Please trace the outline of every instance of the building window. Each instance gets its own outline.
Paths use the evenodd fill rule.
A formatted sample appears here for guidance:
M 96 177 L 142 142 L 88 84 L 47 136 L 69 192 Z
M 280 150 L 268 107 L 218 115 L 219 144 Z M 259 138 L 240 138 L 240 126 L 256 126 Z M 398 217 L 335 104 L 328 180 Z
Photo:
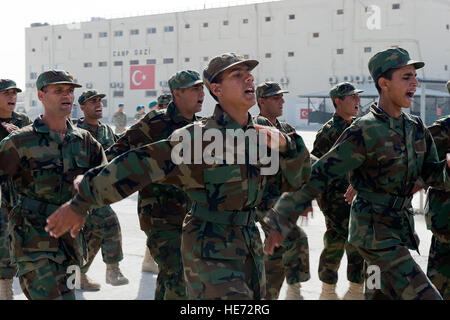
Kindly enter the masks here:
M 447 31 L 448 30 L 450 30 L 450 25 L 448 23 L 446 26 Z
M 92 39 L 92 33 L 85 33 L 84 35 L 84 39 Z
M 34 80 L 37 79 L 37 73 L 35 72 L 31 72 L 30 75 L 30 80 Z
M 31 48 L 33 49 L 30 51 L 35 52 L 36 51 L 35 48 Z
M 190 28 L 190 24 L 185 24 L 185 29 L 189 29 Z
M 164 58 L 163 60 L 163 64 L 172 64 L 174 63 L 174 59 L 172 58 Z
M 344 54 L 344 49 L 340 48 L 342 49 L 337 49 L 337 54 Z
M 313 38 L 319 38 L 320 35 L 319 32 L 315 32 L 314 34 L 313 32 Z
M 164 32 L 173 32 L 174 31 L 174 27 L 172 26 L 167 26 L 165 27 L 164 28 Z
M 146 65 L 155 65 L 156 63 L 156 59 L 147 59 L 146 63 L 148 64 Z
M 157 95 L 157 91 L 153 90 L 147 90 L 145 94 L 146 97 L 156 97 Z
M 295 53 L 293 52 L 288 52 L 288 57 L 294 57 L 295 55 Z
M 228 20 L 224 20 L 223 23 L 224 26 L 228 26 L 229 25 L 229 21 Z
M 249 59 L 249 55 L 247 54 L 245 54 L 244 57 L 244 59 Z
M 139 35 L 139 29 L 133 29 L 131 30 L 130 31 L 130 35 Z
M 448 65 L 445 65 L 444 68 L 445 71 L 448 71 Z
M 394 3 L 392 6 L 392 8 L 393 10 L 400 9 L 400 4 L 398 3 Z
M 269 16 L 270 17 L 265 17 L 265 21 L 268 22 L 272 21 L 271 20 L 271 17 Z
M 370 47 L 365 47 L 364 50 L 365 53 L 371 53 L 372 52 L 372 48 Z
M 124 91 L 114 91 L 113 93 L 113 97 L 124 97 Z
M 295 20 L 295 14 L 290 14 L 289 16 L 289 20 Z
M 190 62 L 190 58 L 187 57 L 183 60 L 186 62 Z
M 60 34 L 58 37 L 59 40 L 63 38 L 62 37 Z
M 249 20 L 246 18 L 243 19 L 243 24 L 248 24 Z
M 265 58 L 271 58 L 272 56 L 272 54 L 270 53 L 266 53 L 265 56 Z
M 31 103 L 31 107 L 36 107 L 37 105 L 37 101 L 36 100 L 32 100 Z
M 98 66 L 99 64 L 99 67 L 106 67 L 107 66 L 107 62 L 105 61 L 101 61 L 103 62 L 99 62 Z
M 47 35 L 45 38 L 44 36 L 44 41 L 47 41 L 48 39 Z M 447 26 L 448 26 L 448 25 L 447 24 Z
M 148 28 L 147 30 L 147 34 L 155 34 L 157 33 L 157 29 L 153 27 L 152 28 Z
M 90 62 L 88 63 L 84 63 L 84 68 L 91 68 L 92 67 L 92 63 Z
M 107 36 L 107 32 L 99 32 L 99 38 L 106 38 Z
M 130 60 L 130 65 L 139 65 L 139 60 Z
M 203 27 L 206 28 L 210 27 L 209 26 L 209 25 L 206 21 L 204 24 L 203 22 Z
M 206 62 L 209 60 L 209 57 L 205 56 L 207 57 L 203 57 L 203 61 Z
M 344 9 L 338 9 L 337 11 L 337 15 L 343 15 L 344 13 Z
M 123 35 L 123 31 L 115 31 L 114 33 L 114 37 L 122 37 Z
M 114 61 L 114 66 L 122 66 L 123 64 L 123 62 L 121 61 Z

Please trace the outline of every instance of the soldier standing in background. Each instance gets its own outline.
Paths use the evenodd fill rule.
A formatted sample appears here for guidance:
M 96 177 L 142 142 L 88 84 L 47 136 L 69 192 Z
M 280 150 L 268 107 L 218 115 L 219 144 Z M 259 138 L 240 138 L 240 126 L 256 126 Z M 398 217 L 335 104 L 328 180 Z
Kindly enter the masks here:
M 12 290 L 13 278 L 17 271 L 16 266 L 11 262 L 10 251 L 10 241 L 8 235 L 8 215 L 15 203 L 15 198 L 11 181 L 7 181 L 6 183 L 2 183 L 0 193 L 0 201 L 1 205 L 0 212 L 0 300 L 13 300 L 13 288 Z M 11 133 L 32 123 L 28 116 L 14 111 L 16 106 L 17 98 L 17 94 L 22 91 L 13 80 L 7 79 L 0 79 L 0 142 Z
M 158 109 L 165 109 L 169 106 L 168 105 L 172 99 L 172 98 L 171 94 L 161 94 L 157 99 Z
M 266 292 L 265 299 L 270 300 L 277 300 L 283 282 L 285 278 L 288 286 L 286 296 L 286 300 L 303 300 L 301 293 L 301 283 L 310 280 L 309 263 L 309 252 L 308 239 L 306 234 L 297 224 L 283 242 L 281 247 L 275 249 L 274 255 L 264 255 L 264 260 L 266 276 Z M 294 128 L 285 122 L 281 122 L 276 118 L 283 114 L 283 105 L 284 103 L 283 94 L 289 91 L 282 90 L 279 84 L 274 82 L 266 82 L 261 84 L 257 87 L 256 94 L 257 102 L 260 109 L 260 115 L 254 118 L 255 123 L 262 125 L 271 126 L 275 127 L 282 132 L 288 134 L 292 132 L 297 132 Z M 267 183 L 262 202 L 258 207 L 257 213 L 262 227 L 267 237 L 268 226 L 262 220 L 267 210 L 273 207 L 273 206 L 284 190 L 279 174 L 269 178 Z
M 74 98 L 74 87 L 82 87 L 73 81 L 73 77 L 65 71 L 53 70 L 40 74 L 36 82 L 38 97 L 44 107 L 44 115 L 38 117 L 32 124 L 12 133 L 0 143 L 0 182 L 12 179 L 14 190 L 18 197 L 18 201 L 9 216 L 9 234 L 11 238 L 11 260 L 17 264 L 19 278 L 22 290 L 28 299 L 75 299 L 74 289 L 68 286 L 68 266 L 82 266 L 84 254 L 84 246 L 80 237 L 72 238 L 68 233 L 59 239 L 52 238 L 44 228 L 47 217 L 53 213 L 56 208 L 70 199 L 74 193 L 73 181 L 77 175 L 82 174 L 91 168 L 107 163 L 105 154 L 101 146 L 87 131 L 74 127 L 67 118 L 71 114 Z
M 93 209 L 86 219 L 83 233 L 86 240 L 88 251 L 88 256 L 87 263 L 81 268 L 81 289 L 91 291 L 96 291 L 100 289 L 100 284 L 93 282 L 86 274 L 100 248 L 101 248 L 103 261 L 106 265 L 106 283 L 115 286 L 128 284 L 128 279 L 120 272 L 119 263 L 123 258 L 122 245 L 122 237 L 120 225 L 117 215 L 109 205 L 104 207 Z M 106 95 L 98 93 L 96 90 L 89 90 L 82 93 L 78 100 L 80 107 L 84 114 L 84 118 L 78 119 L 77 126 L 90 132 L 93 137 L 101 144 L 104 150 L 110 147 L 118 138 L 114 133 L 111 127 L 101 122 L 103 105 L 102 100 Z
M 402 108 L 410 108 L 417 87 L 416 70 L 424 66 L 423 62 L 411 60 L 407 51 L 401 48 L 392 48 L 378 53 L 369 60 L 369 70 L 380 95 L 379 102 L 372 105 L 369 114 L 355 120 L 350 127 L 345 130 L 331 150 L 313 164 L 311 178 L 307 185 L 297 192 L 283 194 L 273 209 L 282 234 L 286 235 L 302 210 L 331 183 L 351 172 L 350 182 L 357 193 L 351 207 L 349 234 L 348 242 L 356 248 L 369 266 L 376 266 L 380 272 L 381 288 L 374 288 L 371 298 L 398 299 L 410 300 L 415 299 L 441 300 L 442 297 L 410 254 L 409 249 L 418 249 L 418 238 L 414 230 L 414 220 L 411 202 L 416 181 L 421 177 L 427 185 L 441 189 L 450 190 L 450 154 L 447 154 L 447 161 L 440 162 L 432 136 L 419 118 L 402 112 Z M 273 233 L 266 241 L 266 251 L 270 254 L 279 238 L 279 234 Z
M 425 211 L 425 215 L 428 229 L 433 232 L 429 254 L 427 271 L 427 275 L 445 300 L 450 300 L 450 220 L 449 216 L 450 210 L 450 192 L 436 189 L 431 187 L 428 191 L 428 199 Z M 444 161 L 446 154 L 450 153 L 450 114 L 434 122 L 429 128 L 430 132 L 433 137 L 438 153 L 439 159 Z M 448 91 L 450 94 L 450 80 L 447 84 Z
M 122 103 L 121 102 L 118 106 L 119 110 L 113 115 L 113 122 L 115 126 L 115 132 L 117 135 L 121 135 L 126 129 L 127 121 L 127 117 L 125 113 L 123 112 L 124 108 L 124 104 Z
M 149 104 L 148 106 L 149 108 L 149 112 L 154 111 L 152 110 L 158 109 L 158 104 L 156 100 L 152 100 Z
M 136 123 L 146 115 L 145 111 L 145 107 L 143 106 L 138 106 L 136 109 L 137 112 L 134 117 L 134 123 Z
M 186 299 L 186 291 L 181 254 L 181 236 L 183 220 L 190 207 L 190 201 L 186 194 L 178 187 L 171 185 L 151 184 L 139 191 L 138 204 L 139 219 L 141 228 L 147 235 L 147 248 L 143 264 L 143 270 L 158 273 L 155 300 L 170 299 Z M 189 124 L 199 120 L 195 114 L 201 110 L 204 97 L 203 82 L 198 72 L 187 70 L 177 73 L 169 79 L 169 84 L 173 97 L 167 108 L 150 112 L 138 123 L 132 126 L 106 153 L 109 161 L 128 151 L 169 137 L 172 132 Z M 153 262 L 152 255 L 156 261 L 158 265 Z
M 151 183 L 175 184 L 183 188 L 193 202 L 192 209 L 184 220 L 181 249 L 189 299 L 262 299 L 265 293 L 265 280 L 261 237 L 255 222 L 255 208 L 261 201 L 267 178 L 262 172 L 283 175 L 283 184 L 291 184 L 291 190 L 296 190 L 309 177 L 310 169 L 309 154 L 300 136 L 295 133 L 286 135 L 273 128 L 260 126 L 254 123 L 248 111 L 255 103 L 254 79 L 250 72 L 259 62 L 231 53 L 226 53 L 212 59 L 203 73 L 203 79 L 212 96 L 218 101 L 213 116 L 175 131 L 172 136 L 182 135 L 183 142 L 170 139 L 161 141 L 133 150 L 111 161 L 108 165 L 92 169 L 79 183 L 79 192 L 70 203 L 64 205 L 49 218 L 46 228 L 54 237 L 59 237 L 69 229 L 74 237 L 83 223 L 86 212 L 91 206 L 102 205 L 118 201 Z M 266 171 L 261 162 L 249 163 L 249 148 L 245 146 L 250 142 L 247 138 L 229 151 L 223 153 L 225 145 L 221 145 L 213 155 L 207 140 L 200 142 L 206 133 L 219 135 L 224 141 L 227 135 L 235 136 L 237 132 L 256 132 L 255 128 L 268 138 L 267 145 L 256 145 L 257 149 L 270 147 L 272 152 L 279 151 L 274 167 Z M 245 152 L 246 156 L 243 164 L 233 164 L 225 160 L 224 154 L 234 158 Z M 198 145 L 200 149 L 188 156 L 184 152 L 181 160 L 179 151 L 185 147 Z M 275 245 L 282 243 L 280 238 L 274 231 L 272 239 Z M 202 152 L 208 152 L 216 161 L 209 163 L 211 159 Z
M 319 300 L 339 300 L 336 291 L 336 284 L 338 280 L 338 270 L 345 250 L 347 257 L 347 278 L 351 284 L 343 300 L 364 300 L 364 260 L 358 252 L 356 248 L 347 242 L 350 213 L 350 205 L 346 203 L 344 195 L 349 185 L 347 176 L 342 178 L 326 186 L 326 190 L 317 197 L 318 204 L 325 218 L 326 230 L 323 238 L 324 246 L 319 262 L 319 278 L 322 282 L 322 290 Z M 335 110 L 333 117 L 318 131 L 311 154 L 318 159 L 327 153 L 333 146 L 345 129 L 349 127 L 358 113 L 360 101 L 358 94 L 364 91 L 356 89 L 349 81 L 338 84 L 331 89 L 330 94 Z

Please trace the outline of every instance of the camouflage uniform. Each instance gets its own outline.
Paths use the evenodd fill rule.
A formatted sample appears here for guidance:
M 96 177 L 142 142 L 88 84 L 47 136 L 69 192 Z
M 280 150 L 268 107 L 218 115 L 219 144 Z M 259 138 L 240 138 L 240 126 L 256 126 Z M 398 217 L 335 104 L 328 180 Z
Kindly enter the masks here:
M 2 141 L 0 145 L 0 179 L 12 178 L 15 190 L 19 196 L 19 201 L 10 214 L 9 230 L 12 238 L 12 250 L 11 254 L 13 261 L 17 263 L 22 290 L 29 299 L 75 299 L 74 292 L 66 287 L 66 268 L 71 265 L 81 265 L 80 254 L 77 249 L 83 245 L 75 245 L 81 241 L 80 236 L 73 240 L 68 233 L 59 239 L 52 238 L 44 229 L 47 217 L 59 206 L 71 198 L 74 191 L 72 184 L 75 177 L 91 168 L 106 162 L 102 148 L 87 132 L 73 127 L 68 120 L 67 125 L 67 133 L 64 141 L 47 127 L 39 116 L 33 124 L 12 134 Z
M 83 233 L 86 240 L 88 251 L 88 262 L 82 267 L 82 272 L 86 273 L 100 248 L 102 249 L 102 256 L 105 264 L 111 264 L 119 262 L 123 259 L 122 242 L 122 238 L 120 224 L 117 215 L 109 205 L 104 207 L 93 209 L 90 214 L 86 219 L 85 225 L 83 229 Z M 97 127 L 89 126 L 82 118 L 77 121 L 77 126 L 90 132 L 93 137 L 101 144 L 104 150 L 110 147 L 118 138 L 114 133 L 111 127 L 100 122 Z
M 181 189 L 172 185 L 150 184 L 138 192 L 138 211 L 141 230 L 147 234 L 147 245 L 159 268 L 155 296 L 156 300 L 186 299 L 186 291 L 180 247 L 181 247 L 181 236 L 183 220 L 190 207 L 189 199 Z M 108 161 L 128 151 L 169 137 L 172 132 L 198 120 L 196 116 L 192 119 L 185 119 L 180 113 L 175 104 L 171 102 L 167 109 L 150 111 L 139 123 L 134 124 L 106 153 Z M 196 71 L 181 71 L 169 80 L 172 89 L 186 88 L 202 82 L 200 76 Z
M 73 238 L 67 233 L 59 239 L 52 238 L 45 230 L 46 218 L 62 204 L 69 200 L 74 195 L 73 181 L 76 176 L 85 172 L 90 168 L 106 163 L 106 158 L 100 144 L 86 131 L 75 127 L 68 120 L 66 136 L 62 140 L 57 132 L 51 131 L 43 121 L 40 116 L 32 124 L 11 134 L 0 143 L 0 182 L 11 178 L 19 201 L 9 214 L 9 233 L 11 237 L 11 256 L 18 268 L 18 274 L 22 289 L 28 299 L 75 299 L 74 291 L 68 288 L 66 284 L 68 279 L 66 272 L 68 265 L 80 265 L 83 261 L 84 245 L 81 237 Z M 40 75 L 36 83 L 38 90 L 49 84 L 70 84 L 75 87 L 82 87 L 74 83 L 71 75 L 63 71 L 51 70 Z
M 11 262 L 10 255 L 10 240 L 8 236 L 8 214 L 14 205 L 15 201 L 11 181 L 9 181 L 1 185 L 2 190 L 1 191 L 2 197 L 1 197 L 0 220 L 0 279 L 12 279 L 15 275 L 17 271 L 17 267 Z M 19 128 L 22 128 L 32 123 L 28 116 L 24 114 L 15 112 L 13 111 L 10 118 L 6 119 L 0 118 L 0 123 L 4 122 L 13 124 Z M 21 91 L 12 80 L 2 79 L 0 81 L 0 91 L 8 90 L 14 88 L 19 92 Z M 10 133 L 0 124 L 0 141 L 7 137 Z
M 353 283 L 362 283 L 364 276 L 364 261 L 357 249 L 347 242 L 350 211 L 350 207 L 345 200 L 344 195 L 349 185 L 347 177 L 343 177 L 326 186 L 326 190 L 317 197 L 317 201 L 320 208 L 325 217 L 326 231 L 323 238 L 324 244 L 324 248 L 321 254 L 319 262 L 319 279 L 323 282 L 330 284 L 336 284 L 338 279 L 338 270 L 345 250 L 347 257 L 347 279 Z M 335 113 L 331 119 L 321 127 L 316 136 L 311 154 L 318 158 L 320 158 L 328 152 L 343 132 L 351 125 L 336 113 Z M 330 90 L 330 95 L 331 99 L 362 92 L 362 90 L 355 90 L 352 84 L 341 83 Z
M 191 165 L 185 162 L 176 165 L 172 158 L 172 149 L 185 145 L 199 143 L 196 148 L 204 150 L 209 144 L 198 139 L 208 129 L 216 129 L 219 134 L 226 135 L 226 129 L 241 129 L 245 131 L 255 128 L 249 113 L 247 126 L 242 127 L 217 105 L 213 116 L 204 120 L 175 131 L 173 135 L 180 134 L 185 137 L 182 144 L 176 141 L 164 140 L 136 149 L 116 158 L 105 167 L 93 169 L 86 175 L 80 185 L 80 193 L 71 201 L 71 208 L 79 214 L 84 214 L 94 204 L 102 205 L 118 201 L 153 182 L 174 184 L 183 188 L 193 202 L 192 210 L 184 219 L 181 250 L 183 257 L 183 264 L 190 299 L 259 299 L 264 296 L 265 284 L 262 245 L 258 229 L 254 223 L 255 207 L 260 203 L 267 178 L 261 175 L 261 163 L 254 165 L 245 160 L 245 164 L 206 164 L 191 153 Z M 287 141 L 286 152 L 280 156 L 280 165 L 283 182 L 290 185 L 295 189 L 308 178 L 310 170 L 309 154 L 300 136 L 293 134 L 285 137 Z M 258 63 L 233 54 L 224 54 L 223 56 L 214 58 L 204 72 L 204 80 L 207 85 L 212 79 L 210 69 L 226 68 L 244 62 L 251 70 Z M 217 160 L 225 159 L 216 153 Z
M 432 231 L 433 235 L 429 253 L 427 274 L 431 281 L 437 288 L 445 300 L 450 300 L 450 221 L 449 217 L 450 207 L 450 192 L 430 188 L 428 192 L 428 199 L 425 211 L 425 215 L 428 229 Z M 446 153 L 450 152 L 450 115 L 436 121 L 429 129 L 437 148 L 439 159 L 445 159 Z
M 266 282 L 266 294 L 264 298 L 267 300 L 277 300 L 285 277 L 288 284 L 293 284 L 306 281 L 310 279 L 309 264 L 309 248 L 307 235 L 301 227 L 295 224 L 294 228 L 283 242 L 281 246 L 275 249 L 273 255 L 265 255 L 264 258 Z M 277 175 L 269 178 L 264 193 L 263 198 L 260 204 L 257 208 L 257 213 L 258 219 L 267 238 L 269 228 L 262 219 L 267 211 L 273 206 L 284 190 L 281 177 Z M 282 132 L 288 134 L 292 132 L 296 132 L 295 128 L 284 122 L 277 121 L 274 125 L 264 117 L 260 115 L 253 118 L 254 122 L 266 126 L 274 126 Z M 288 92 L 281 89 L 278 84 L 265 83 L 257 88 L 257 98 L 269 96 Z
M 137 112 L 134 117 L 134 121 L 135 123 L 137 122 L 144 117 L 145 117 L 146 113 L 145 112 L 141 113 Z M 145 107 L 143 106 L 139 106 L 137 109 L 138 112 L 141 109 L 145 109 Z
M 160 108 L 164 105 L 168 105 L 171 102 L 172 98 L 171 94 L 161 94 L 157 99 L 157 103 Z
M 114 123 L 115 127 L 115 133 L 119 135 L 123 133 L 125 130 L 127 123 L 127 117 L 125 113 L 121 111 L 118 111 L 114 113 L 112 119 Z M 119 107 L 124 105 L 119 104 Z
M 391 118 L 375 103 L 368 114 L 356 120 L 344 132 L 330 151 L 313 164 L 311 178 L 306 187 L 295 193 L 284 193 L 276 205 L 273 213 L 278 213 L 279 230 L 286 235 L 295 222 L 299 212 L 303 211 L 311 200 L 324 191 L 326 186 L 352 171 L 350 182 L 358 193 L 351 206 L 349 234 L 348 242 L 356 247 L 368 264 L 378 266 L 381 271 L 381 292 L 390 299 L 442 299 L 438 292 L 411 256 L 408 249 L 418 249 L 418 238 L 414 230 L 414 219 L 411 205 L 412 191 L 419 176 L 429 185 L 450 190 L 450 171 L 444 161 L 438 162 L 438 156 L 431 134 L 418 117 L 402 113 L 400 118 Z M 391 68 L 397 68 L 407 65 L 413 65 L 417 68 L 423 67 L 423 63 L 410 60 L 409 55 L 405 50 L 400 48 L 386 50 L 374 56 L 368 64 L 373 79 L 377 80 L 382 73 Z M 276 216 L 269 216 L 265 218 L 275 220 Z

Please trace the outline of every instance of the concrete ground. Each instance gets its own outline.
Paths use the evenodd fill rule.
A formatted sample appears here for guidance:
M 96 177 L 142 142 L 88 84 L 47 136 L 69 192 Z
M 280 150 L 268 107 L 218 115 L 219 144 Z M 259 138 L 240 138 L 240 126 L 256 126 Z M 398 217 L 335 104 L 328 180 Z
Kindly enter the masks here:
M 112 205 L 119 218 L 122 230 L 124 259 L 120 263 L 121 272 L 130 280 L 128 285 L 115 287 L 105 283 L 105 265 L 99 252 L 96 257 L 88 273 L 89 277 L 102 285 L 101 290 L 96 292 L 76 291 L 77 299 L 84 300 L 153 300 L 156 281 L 156 274 L 142 272 L 141 268 L 146 246 L 146 237 L 139 227 L 137 212 L 137 193 L 125 199 Z M 313 201 L 314 216 L 305 223 L 300 224 L 308 236 L 310 252 L 310 263 L 311 279 L 302 284 L 302 295 L 309 300 L 317 300 L 321 290 L 321 283 L 318 277 L 318 267 L 319 257 L 323 248 L 323 236 L 325 228 L 324 218 L 317 205 Z M 420 256 L 414 251 L 410 252 L 418 264 L 426 271 L 428 252 L 431 240 L 431 232 L 427 230 L 423 216 L 418 214 L 415 218 L 416 230 L 420 238 Z M 344 254 L 339 272 L 339 279 L 337 285 L 338 295 L 343 296 L 348 288 L 348 282 L 346 278 L 346 270 L 347 262 Z M 317 131 L 305 130 L 298 131 L 302 136 L 310 151 Z M 14 284 L 15 300 L 26 300 L 20 286 L 19 281 L 15 277 Z M 413 206 L 418 209 L 420 202 L 420 195 L 414 197 Z M 284 299 L 286 292 L 286 285 L 284 282 L 279 299 Z

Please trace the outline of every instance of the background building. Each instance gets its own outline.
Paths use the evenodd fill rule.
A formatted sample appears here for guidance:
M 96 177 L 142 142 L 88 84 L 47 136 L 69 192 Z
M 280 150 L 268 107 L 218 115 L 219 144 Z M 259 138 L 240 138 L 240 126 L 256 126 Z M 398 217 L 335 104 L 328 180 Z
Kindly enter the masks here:
M 85 89 L 95 88 L 107 95 L 104 116 L 110 119 L 120 102 L 125 103 L 127 116 L 132 117 L 138 105 L 146 105 L 160 94 L 169 91 L 167 80 L 180 69 L 203 70 L 210 58 L 224 52 L 236 52 L 261 62 L 254 72 L 256 84 L 268 80 L 280 82 L 291 93 L 286 96 L 285 119 L 296 126 L 307 123 L 308 101 L 310 109 L 332 112 L 331 100 L 318 97 L 306 99 L 318 92 L 327 92 L 335 83 L 346 80 L 368 88 L 375 88 L 367 67 L 368 60 L 378 51 L 394 45 L 407 49 L 413 58 L 426 61 L 426 67 L 418 71 L 418 77 L 429 81 L 427 90 L 434 89 L 443 92 L 426 100 L 427 123 L 442 113 L 449 113 L 449 101 L 442 84 L 450 78 L 450 0 L 286 0 L 230 7 L 180 12 L 116 19 L 93 18 L 89 21 L 64 25 L 52 25 L 37 23 L 26 29 L 26 90 L 24 99 L 27 110 L 32 116 L 40 112 L 42 107 L 37 97 L 35 82 L 40 72 L 53 68 L 68 70 L 84 88 L 76 90 L 76 97 Z M 211 114 L 215 103 L 207 93 L 202 115 Z M 420 100 L 411 111 L 420 113 Z M 371 97 L 361 103 L 366 104 L 376 98 Z M 73 115 L 78 116 L 76 106 Z M 251 112 L 257 112 L 256 106 Z

